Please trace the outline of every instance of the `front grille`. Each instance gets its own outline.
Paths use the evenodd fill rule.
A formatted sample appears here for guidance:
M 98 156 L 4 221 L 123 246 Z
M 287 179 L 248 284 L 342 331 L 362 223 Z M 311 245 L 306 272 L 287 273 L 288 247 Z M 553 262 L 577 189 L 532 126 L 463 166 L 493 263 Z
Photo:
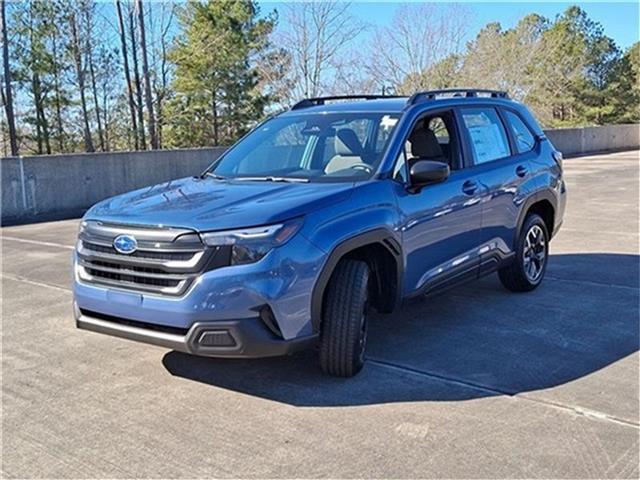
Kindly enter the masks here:
M 145 285 L 148 285 L 160 287 L 174 288 L 179 285 L 180 281 L 175 279 L 146 277 L 143 275 L 133 275 L 125 273 L 114 273 L 109 271 L 105 271 L 88 267 L 90 268 L 85 268 L 90 275 L 99 279 L 101 278 L 107 280 L 116 281 L 121 283 Z
M 133 227 L 125 225 L 114 225 L 93 221 L 83 222 L 79 239 L 77 254 L 78 275 L 81 281 L 116 288 L 163 295 L 178 296 L 185 293 L 195 278 L 208 268 L 222 265 L 216 257 L 221 252 L 216 248 L 207 248 L 196 233 L 186 229 Z M 136 239 L 138 247 L 135 252 L 128 254 L 119 253 L 113 246 L 114 239 L 121 234 L 128 234 Z

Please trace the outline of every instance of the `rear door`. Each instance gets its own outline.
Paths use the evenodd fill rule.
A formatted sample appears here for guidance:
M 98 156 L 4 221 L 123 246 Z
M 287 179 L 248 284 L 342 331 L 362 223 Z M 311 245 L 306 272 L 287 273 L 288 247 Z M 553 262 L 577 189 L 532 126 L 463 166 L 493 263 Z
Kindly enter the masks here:
M 475 174 L 475 178 L 483 186 L 481 244 L 482 254 L 480 273 L 492 270 L 514 253 L 517 225 L 522 205 L 528 195 L 526 183 L 531 176 L 530 156 L 535 144 L 533 137 L 528 138 L 526 128 L 519 124 L 516 113 L 493 106 L 460 107 L 461 123 L 471 152 L 470 159 L 472 163 L 469 167 Z

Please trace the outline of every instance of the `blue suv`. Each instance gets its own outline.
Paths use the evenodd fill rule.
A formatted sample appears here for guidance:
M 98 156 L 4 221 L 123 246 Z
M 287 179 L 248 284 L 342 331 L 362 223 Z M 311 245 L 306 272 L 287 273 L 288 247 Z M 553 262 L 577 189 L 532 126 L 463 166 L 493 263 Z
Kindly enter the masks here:
M 560 156 L 525 106 L 510 100 L 504 92 L 481 90 L 444 90 L 417 93 L 411 97 L 350 96 L 307 99 L 256 127 L 201 174 L 116 196 L 96 204 L 82 218 L 74 260 L 74 314 L 79 328 L 153 344 L 193 354 L 216 357 L 255 357 L 281 355 L 317 344 L 321 369 L 336 376 L 353 376 L 363 367 L 369 311 L 392 312 L 403 299 L 437 292 L 496 271 L 506 289 L 517 292 L 532 291 L 542 282 L 547 265 L 550 240 L 562 223 L 566 195 Z

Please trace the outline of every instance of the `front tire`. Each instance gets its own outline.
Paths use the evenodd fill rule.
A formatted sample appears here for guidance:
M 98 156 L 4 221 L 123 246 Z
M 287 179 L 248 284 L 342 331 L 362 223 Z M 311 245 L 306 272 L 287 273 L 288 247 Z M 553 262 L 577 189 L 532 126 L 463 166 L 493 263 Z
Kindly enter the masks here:
M 322 327 L 320 337 L 320 366 L 325 373 L 336 376 L 345 377 L 352 377 L 360 371 L 364 363 L 364 356 L 367 334 L 367 317 L 370 269 L 364 261 L 350 260 L 343 260 L 337 266 L 327 287 L 323 312 Z
M 515 292 L 524 292 L 531 291 L 538 287 L 544 277 L 548 261 L 549 247 L 549 238 L 546 225 L 541 217 L 536 214 L 531 214 L 526 218 L 516 245 L 516 257 L 513 263 L 499 270 L 498 274 L 503 285 L 509 290 Z

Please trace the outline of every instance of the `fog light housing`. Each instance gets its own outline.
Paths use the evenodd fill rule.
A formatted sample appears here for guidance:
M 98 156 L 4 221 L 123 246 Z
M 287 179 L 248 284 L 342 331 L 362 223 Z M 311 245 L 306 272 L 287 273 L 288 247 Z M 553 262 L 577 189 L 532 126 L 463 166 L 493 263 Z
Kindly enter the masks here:
M 211 331 L 206 331 L 201 334 L 198 340 L 198 345 L 204 347 L 232 347 L 236 346 L 235 340 L 227 330 L 209 330 Z

